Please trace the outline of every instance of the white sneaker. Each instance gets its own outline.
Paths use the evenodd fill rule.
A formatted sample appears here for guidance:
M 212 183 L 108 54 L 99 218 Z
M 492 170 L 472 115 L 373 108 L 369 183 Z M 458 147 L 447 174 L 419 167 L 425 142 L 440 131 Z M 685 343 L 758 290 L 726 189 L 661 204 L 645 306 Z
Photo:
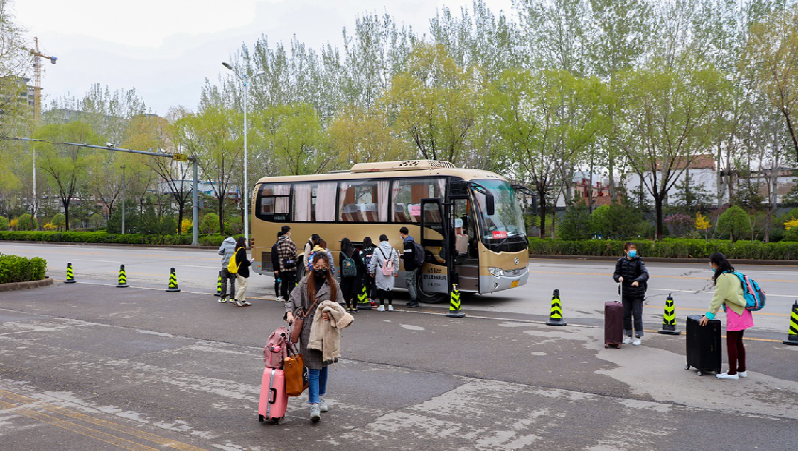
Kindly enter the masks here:
M 388 307 L 388 311 L 394 311 L 394 309 L 392 305 L 389 305 Z
M 323 397 L 320 397 L 319 400 L 319 406 L 320 412 L 324 413 L 329 411 L 329 408 L 325 401 Z
M 631 344 L 632 344 L 633 340 L 631 336 L 628 336 L 628 337 L 624 339 L 622 343 L 626 345 Z
M 315 422 L 319 421 L 321 417 L 320 412 L 321 414 L 320 408 L 318 403 L 315 403 L 310 405 L 310 417 L 311 421 Z
M 251 303 L 248 301 L 242 301 L 243 306 L 251 306 Z
M 637 339 L 636 337 L 632 343 L 633 346 L 639 346 L 641 343 L 641 339 L 638 337 Z
M 747 371 L 741 371 L 743 372 L 738 372 L 737 375 L 741 378 L 748 378 Z
M 281 302 L 285 302 L 283 298 L 281 297 L 283 296 L 278 296 L 276 299 L 276 301 Z
M 380 305 L 377 309 L 378 310 L 376 311 L 383 312 L 385 311 L 384 306 Z
M 727 379 L 738 380 L 739 378 L 739 374 L 729 375 L 727 371 L 723 373 L 718 374 L 715 376 L 719 379 Z

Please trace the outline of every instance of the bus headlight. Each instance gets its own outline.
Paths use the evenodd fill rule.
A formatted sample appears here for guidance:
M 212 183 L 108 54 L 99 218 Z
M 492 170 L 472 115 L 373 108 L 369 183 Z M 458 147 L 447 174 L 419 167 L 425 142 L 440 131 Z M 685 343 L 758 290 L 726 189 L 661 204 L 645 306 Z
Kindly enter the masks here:
M 488 267 L 488 270 L 491 275 L 495 277 L 503 277 L 504 273 L 503 269 L 494 267 Z

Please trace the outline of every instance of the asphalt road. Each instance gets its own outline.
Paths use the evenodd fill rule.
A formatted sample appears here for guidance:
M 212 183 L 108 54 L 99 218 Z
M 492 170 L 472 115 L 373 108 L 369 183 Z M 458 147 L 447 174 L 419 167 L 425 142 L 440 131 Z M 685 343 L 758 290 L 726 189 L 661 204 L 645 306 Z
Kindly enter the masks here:
M 442 316 L 443 305 L 390 313 L 360 312 L 353 326 L 343 333 L 343 360 L 331 368 L 328 398 L 331 409 L 316 426 L 307 421 L 306 396 L 290 400 L 286 419 L 278 426 L 259 424 L 256 412 L 263 363 L 261 351 L 269 332 L 279 325 L 283 306 L 270 300 L 271 278 L 252 278 L 253 307 L 241 308 L 220 304 L 213 298 L 218 261 L 213 251 L 93 246 L 2 244 L 0 252 L 48 258 L 52 277 L 62 280 L 66 261 L 75 264 L 77 283 L 0 294 L 0 450 L 76 449 L 327 449 L 338 444 L 348 449 L 581 449 L 590 450 L 741 449 L 795 450 L 798 443 L 798 348 L 781 345 L 787 326 L 786 316 L 775 316 L 793 300 L 787 297 L 795 285 L 795 267 L 741 267 L 764 285 L 769 295 L 767 311 L 758 313 L 747 344 L 750 378 L 725 382 L 684 369 L 684 336 L 647 335 L 642 346 L 604 349 L 600 306 L 613 296 L 614 285 L 607 274 L 610 264 L 551 260 L 531 262 L 530 269 L 539 276 L 529 286 L 504 294 L 465 299 L 466 318 L 457 320 Z M 705 265 L 660 265 L 653 265 L 646 329 L 658 329 L 662 297 L 657 289 L 699 290 L 707 283 Z M 554 328 L 543 325 L 553 287 L 561 290 L 569 327 Z M 679 318 L 705 306 L 710 293 L 675 294 Z M 165 293 L 169 267 L 177 267 L 182 293 Z M 113 288 L 119 263 L 126 264 L 131 289 Z

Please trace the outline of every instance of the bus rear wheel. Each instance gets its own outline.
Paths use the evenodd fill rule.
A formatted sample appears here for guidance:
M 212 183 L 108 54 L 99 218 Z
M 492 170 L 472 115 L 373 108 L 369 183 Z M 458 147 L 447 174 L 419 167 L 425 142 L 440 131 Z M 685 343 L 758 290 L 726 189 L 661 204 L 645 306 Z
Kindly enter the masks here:
M 421 275 L 420 272 L 416 281 L 417 285 L 417 300 L 422 303 L 433 304 L 437 304 L 442 303 L 448 300 L 448 295 L 445 293 L 426 293 L 421 289 L 422 283 Z

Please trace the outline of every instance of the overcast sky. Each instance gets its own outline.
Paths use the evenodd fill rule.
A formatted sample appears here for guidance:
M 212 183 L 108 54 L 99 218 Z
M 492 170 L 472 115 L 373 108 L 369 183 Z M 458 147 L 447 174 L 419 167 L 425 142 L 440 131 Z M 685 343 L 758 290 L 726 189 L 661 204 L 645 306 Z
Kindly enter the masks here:
M 270 43 L 290 40 L 293 35 L 315 49 L 328 42 L 338 47 L 342 46 L 341 28 L 353 29 L 356 16 L 366 13 L 388 13 L 418 32 L 427 32 L 430 18 L 444 5 L 459 13 L 461 6 L 471 6 L 471 0 L 138 0 L 14 0 L 12 7 L 16 12 L 16 22 L 26 30 L 31 42 L 36 35 L 43 53 L 58 57 L 57 65 L 44 63 L 43 92 L 48 100 L 68 94 L 82 96 L 94 82 L 110 86 L 112 90 L 134 88 L 155 113 L 163 116 L 171 106 L 182 105 L 194 110 L 198 102 L 201 87 L 206 77 L 215 82 L 223 68 L 220 61 L 226 60 L 245 42 L 250 48 L 261 35 L 267 35 Z M 511 0 L 485 0 L 494 13 L 511 11 Z

